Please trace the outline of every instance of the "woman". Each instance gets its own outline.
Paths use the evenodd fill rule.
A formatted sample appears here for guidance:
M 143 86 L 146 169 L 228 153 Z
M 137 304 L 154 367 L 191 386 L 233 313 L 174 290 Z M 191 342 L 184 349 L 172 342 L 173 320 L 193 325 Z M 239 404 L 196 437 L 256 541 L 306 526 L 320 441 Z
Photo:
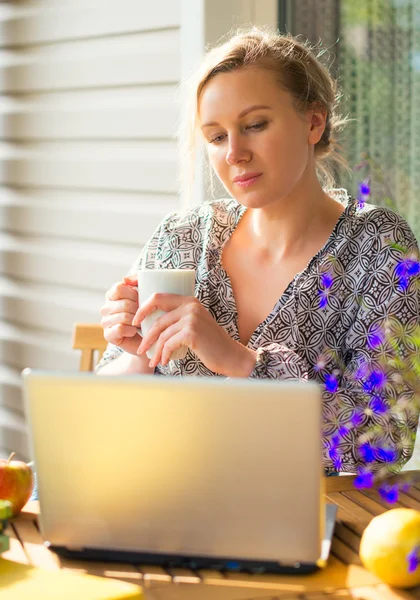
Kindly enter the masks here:
M 418 417 L 411 386 L 401 374 L 401 364 L 384 371 L 384 362 L 405 349 L 403 337 L 388 339 L 399 327 L 412 334 L 418 324 L 417 243 L 406 222 L 390 210 L 366 205 L 349 197 L 344 190 L 323 189 L 318 175 L 326 172 L 325 159 L 341 163 L 334 134 L 343 121 L 336 115 L 336 89 L 329 74 L 307 47 L 291 37 L 254 30 L 236 35 L 208 53 L 199 72 L 193 92 L 193 109 L 189 135 L 193 143 L 197 131 L 203 138 L 211 166 L 232 198 L 210 202 L 165 217 L 130 272 L 140 268 L 195 268 L 197 272 L 195 298 L 159 294 L 138 304 L 135 275 L 130 275 L 109 289 L 101 313 L 105 337 L 110 345 L 98 368 L 98 374 L 158 373 L 164 375 L 212 375 L 238 377 L 315 380 L 323 384 L 324 465 L 327 470 L 371 474 L 384 465 L 401 467 L 411 456 Z M 143 318 L 157 308 L 167 311 L 143 340 L 136 331 Z M 184 345 L 190 348 L 184 360 L 168 361 L 172 351 Z M 144 352 L 157 340 L 156 357 L 150 362 Z

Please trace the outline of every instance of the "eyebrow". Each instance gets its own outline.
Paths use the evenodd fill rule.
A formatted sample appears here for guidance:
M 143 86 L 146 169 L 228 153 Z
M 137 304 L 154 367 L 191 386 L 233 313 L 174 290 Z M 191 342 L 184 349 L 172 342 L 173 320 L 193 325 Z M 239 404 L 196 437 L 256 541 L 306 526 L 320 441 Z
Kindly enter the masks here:
M 243 117 L 249 113 L 256 110 L 267 109 L 271 110 L 271 107 L 264 105 L 254 105 L 247 108 L 241 112 L 238 116 L 238 118 L 242 118 Z M 208 122 L 208 123 L 201 125 L 202 130 L 203 128 L 218 125 L 220 124 L 216 122 Z

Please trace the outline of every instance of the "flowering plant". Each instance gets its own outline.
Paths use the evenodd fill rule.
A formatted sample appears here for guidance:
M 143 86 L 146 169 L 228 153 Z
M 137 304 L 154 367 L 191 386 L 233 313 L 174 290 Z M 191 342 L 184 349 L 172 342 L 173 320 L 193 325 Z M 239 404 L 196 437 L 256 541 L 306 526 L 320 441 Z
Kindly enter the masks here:
M 358 174 L 358 193 L 357 198 L 359 203 L 359 207 L 363 208 L 364 204 L 369 201 L 371 194 L 371 183 L 374 182 L 380 196 L 380 204 L 397 212 L 402 212 L 398 202 L 393 196 L 391 189 L 380 165 L 367 153 L 362 153 L 360 162 L 354 166 L 353 170 Z
M 326 444 L 326 449 L 335 469 L 339 471 L 343 463 L 343 457 L 340 451 L 341 442 L 350 431 L 359 427 L 366 415 L 374 417 L 382 416 L 388 418 L 399 427 L 409 419 L 415 419 L 419 411 L 420 391 L 420 327 L 405 327 L 393 314 L 388 314 L 381 323 L 377 322 L 369 329 L 366 341 L 366 356 L 375 352 L 375 361 L 365 360 L 357 364 L 351 374 L 353 387 L 363 400 L 364 406 L 359 408 L 344 422 L 338 423 L 336 432 Z M 372 418 L 372 427 L 358 438 L 358 452 L 365 466 L 359 468 L 354 483 L 356 488 L 371 488 L 375 482 L 379 482 L 379 493 L 384 500 L 390 503 L 398 502 L 400 492 L 407 492 L 411 483 L 407 477 L 402 483 L 390 483 L 389 475 L 400 470 L 397 449 L 384 445 L 380 418 Z M 393 198 L 381 169 L 365 153 L 355 170 L 358 174 L 357 210 L 363 210 L 366 203 L 371 202 L 373 180 L 376 188 L 381 190 L 382 204 L 398 212 L 398 204 Z M 399 290 L 403 292 L 412 285 L 418 287 L 420 283 L 420 263 L 418 254 L 392 243 L 391 247 L 399 251 L 401 258 L 396 265 L 393 276 Z M 338 391 L 341 375 L 350 371 L 334 350 L 325 349 L 315 365 L 315 371 L 323 371 L 323 379 L 326 392 L 333 394 Z M 324 310 L 332 300 L 334 284 L 334 264 L 330 264 L 329 270 L 320 274 L 319 309 Z M 414 443 L 415 435 L 407 428 L 401 433 L 409 445 Z M 381 463 L 380 468 L 374 473 L 373 463 Z M 334 365 L 331 372 L 327 371 L 329 365 Z M 359 302 L 362 308 L 364 304 L 363 297 Z

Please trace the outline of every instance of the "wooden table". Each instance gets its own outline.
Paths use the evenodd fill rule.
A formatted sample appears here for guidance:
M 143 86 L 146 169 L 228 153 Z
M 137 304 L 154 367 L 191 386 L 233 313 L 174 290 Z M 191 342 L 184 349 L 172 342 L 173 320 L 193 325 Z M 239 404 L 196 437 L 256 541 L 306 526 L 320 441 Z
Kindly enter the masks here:
M 147 600 L 255 600 L 259 599 L 308 600 L 341 600 L 353 598 L 368 600 L 390 600 L 420 598 L 420 587 L 406 591 L 393 589 L 383 584 L 361 566 L 358 550 L 361 535 L 368 522 L 374 517 L 393 507 L 402 506 L 420 510 L 420 473 L 416 473 L 416 483 L 405 493 L 400 493 L 400 501 L 392 506 L 383 501 L 376 490 L 355 491 L 352 476 L 326 478 L 326 499 L 338 505 L 338 521 L 336 525 L 330 560 L 327 568 L 313 575 L 299 576 L 288 576 L 225 574 L 215 571 L 194 572 L 184 569 L 167 570 L 139 565 L 72 561 L 59 558 L 44 546 L 37 525 L 38 503 L 30 503 L 23 514 L 11 524 L 8 532 L 11 537 L 11 548 L 3 557 L 19 562 L 50 569 L 64 569 L 119 579 L 142 586 Z M 405 479 L 410 475 L 404 474 L 401 478 Z

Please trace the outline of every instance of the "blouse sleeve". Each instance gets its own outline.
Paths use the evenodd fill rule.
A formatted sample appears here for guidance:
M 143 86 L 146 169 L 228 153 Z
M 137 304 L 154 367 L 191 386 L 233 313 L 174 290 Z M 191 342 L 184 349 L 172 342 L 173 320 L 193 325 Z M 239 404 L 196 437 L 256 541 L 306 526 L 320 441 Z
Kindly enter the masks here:
M 379 471 L 398 470 L 409 460 L 413 451 L 419 416 L 418 398 L 420 365 L 419 290 L 419 257 L 416 240 L 406 224 L 399 229 L 402 238 L 396 241 L 379 239 L 362 288 L 370 293 L 361 296 L 357 315 L 346 336 L 341 361 L 331 352 L 326 351 L 324 366 L 316 373 L 313 366 L 309 367 L 296 353 L 278 344 L 272 343 L 258 350 L 257 363 L 250 376 L 280 379 L 297 378 L 303 380 L 314 378 L 323 381 L 323 431 L 324 467 L 336 470 L 369 475 Z
M 174 213 L 167 215 L 156 229 L 151 237 L 144 246 L 136 259 L 131 266 L 127 274 L 128 275 L 134 274 L 138 269 L 152 269 L 156 267 L 158 251 L 162 246 L 167 233 L 168 224 L 172 219 Z M 109 343 L 101 359 L 95 369 L 96 373 L 106 365 L 120 356 L 124 352 L 121 348 Z

